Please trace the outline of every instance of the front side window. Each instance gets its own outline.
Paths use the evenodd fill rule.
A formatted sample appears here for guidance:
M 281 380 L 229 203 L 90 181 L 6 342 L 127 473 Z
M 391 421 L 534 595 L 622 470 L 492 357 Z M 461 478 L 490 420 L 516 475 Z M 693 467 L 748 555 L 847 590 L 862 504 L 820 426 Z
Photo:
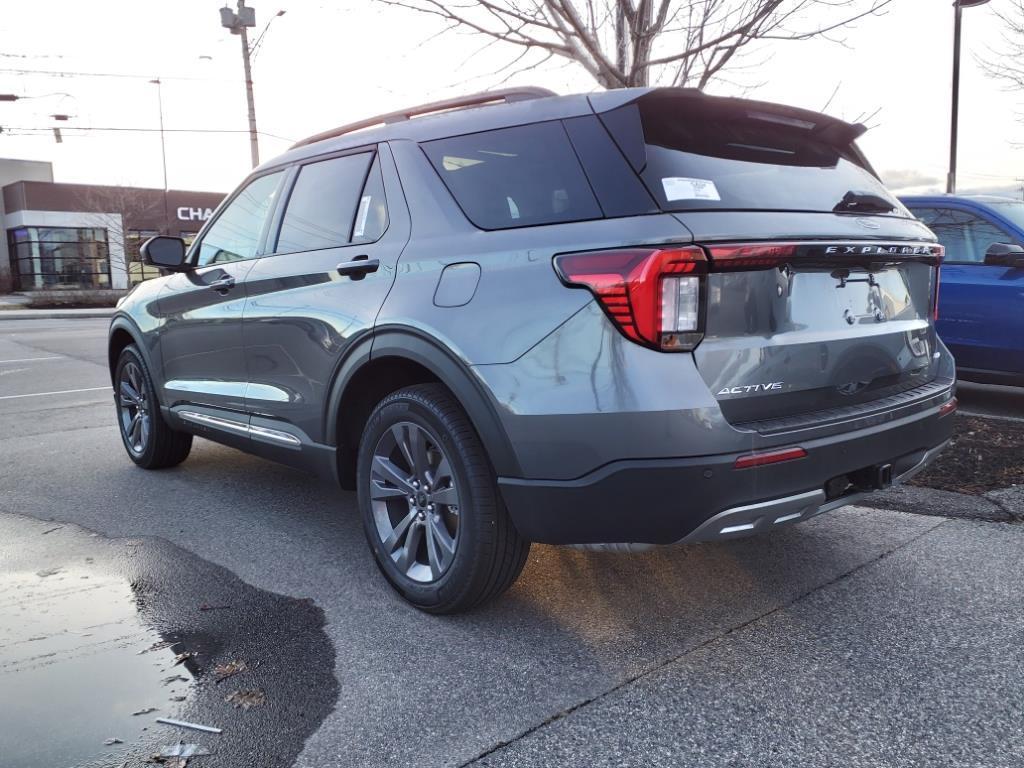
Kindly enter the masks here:
M 911 211 L 934 232 L 939 241 L 945 248 L 945 263 L 983 263 L 988 249 L 993 243 L 1015 243 L 1014 238 L 991 222 L 965 210 L 953 208 L 916 208 Z
M 298 252 L 343 246 L 349 244 L 353 225 L 370 162 L 373 157 L 373 153 L 362 153 L 309 163 L 301 167 L 288 201 L 277 242 L 276 253 Z
M 472 223 L 483 229 L 498 229 L 587 220 L 601 218 L 602 213 L 561 122 L 546 122 L 425 142 L 421 146 L 448 189 Z
M 44 227 L 22 227 L 9 230 L 9 242 L 14 276 L 18 290 L 70 289 L 81 288 L 110 288 L 110 270 L 106 228 Z
M 197 266 L 203 266 L 253 258 L 256 256 L 263 229 L 275 201 L 283 174 L 279 171 L 253 180 L 231 201 L 205 234 L 200 244 Z

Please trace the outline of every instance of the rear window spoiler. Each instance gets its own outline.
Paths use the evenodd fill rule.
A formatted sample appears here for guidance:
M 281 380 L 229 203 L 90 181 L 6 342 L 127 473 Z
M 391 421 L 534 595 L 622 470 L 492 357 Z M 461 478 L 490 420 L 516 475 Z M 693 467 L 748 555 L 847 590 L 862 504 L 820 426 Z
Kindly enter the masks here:
M 737 116 L 776 122 L 782 122 L 807 129 L 819 139 L 832 143 L 849 144 L 867 132 L 867 127 L 860 123 L 851 123 L 820 113 L 795 107 L 768 102 L 725 97 L 710 96 L 695 88 L 629 88 L 594 93 L 587 96 L 594 112 L 600 114 L 649 98 L 677 99 L 688 102 L 699 109 L 702 103 L 720 114 L 732 112 Z
M 694 88 L 628 88 L 594 93 L 587 96 L 591 107 L 610 128 L 609 117 L 613 123 L 623 118 L 627 109 L 617 113 L 615 118 L 609 114 L 624 107 L 649 99 L 671 99 L 680 101 L 680 105 L 698 111 L 703 108 L 720 116 L 727 115 L 793 126 L 797 130 L 805 130 L 817 140 L 839 148 L 853 150 L 865 167 L 874 172 L 853 143 L 868 130 L 862 123 L 851 123 L 814 111 L 774 103 L 726 97 L 710 96 Z M 636 147 L 624 150 L 636 167 Z

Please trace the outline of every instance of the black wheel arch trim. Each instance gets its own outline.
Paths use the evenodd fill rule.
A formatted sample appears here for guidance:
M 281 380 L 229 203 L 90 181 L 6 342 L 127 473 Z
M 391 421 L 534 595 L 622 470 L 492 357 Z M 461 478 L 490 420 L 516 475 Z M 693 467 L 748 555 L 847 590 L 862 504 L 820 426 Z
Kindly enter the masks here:
M 426 332 L 407 326 L 378 327 L 375 331 L 354 344 L 339 366 L 332 385 L 326 409 L 324 431 L 328 444 L 334 446 L 338 444 L 337 428 L 340 404 L 350 381 L 367 364 L 385 357 L 405 359 L 418 364 L 429 371 L 442 383 L 448 387 L 465 410 L 483 444 L 494 469 L 499 476 L 521 476 L 521 470 L 518 459 L 502 424 L 494 402 L 468 364 Z
M 115 332 L 122 331 L 126 333 L 132 338 L 132 342 L 142 357 L 154 386 L 159 401 L 162 392 L 164 380 L 159 366 L 152 365 L 151 351 L 143 341 L 147 337 L 129 315 L 119 314 L 112 319 L 108 332 L 107 346 L 109 365 L 109 372 L 112 384 L 117 363 L 117 359 L 110 359 L 110 344 Z

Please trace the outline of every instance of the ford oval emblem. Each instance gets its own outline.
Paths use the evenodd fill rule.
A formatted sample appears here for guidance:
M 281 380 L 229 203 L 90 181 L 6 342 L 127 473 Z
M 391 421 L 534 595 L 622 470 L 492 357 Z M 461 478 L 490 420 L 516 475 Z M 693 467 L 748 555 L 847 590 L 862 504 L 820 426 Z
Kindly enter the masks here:
M 869 219 L 863 218 L 857 218 L 856 221 L 859 225 L 867 229 L 875 230 L 880 229 L 880 224 L 877 222 Z

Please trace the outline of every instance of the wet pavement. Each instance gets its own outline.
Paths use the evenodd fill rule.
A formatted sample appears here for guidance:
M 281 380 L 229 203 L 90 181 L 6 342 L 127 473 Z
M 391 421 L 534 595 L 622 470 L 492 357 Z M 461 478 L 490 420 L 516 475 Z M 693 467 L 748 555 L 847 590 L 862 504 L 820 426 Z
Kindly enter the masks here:
M 114 424 L 102 321 L 8 321 L 0 330 L 0 574 L 80 567 L 86 556 L 111 565 L 105 575 L 139 585 L 144 630 L 200 652 L 182 702 L 152 703 L 184 719 L 225 727 L 218 737 L 166 728 L 145 722 L 155 747 L 181 737 L 218 751 L 189 763 L 192 768 L 244 765 L 258 768 L 381 766 L 683 766 L 857 767 L 949 766 L 1007 768 L 1024 763 L 1024 525 L 1010 512 L 1024 510 L 1021 495 L 956 498 L 957 505 L 989 505 L 1001 514 L 966 520 L 881 509 L 845 508 L 768 537 L 658 550 L 631 557 L 535 546 L 520 580 L 499 602 L 466 617 L 425 616 L 401 602 L 382 579 L 368 553 L 353 495 L 304 474 L 200 440 L 183 466 L 160 472 L 140 471 L 125 458 Z M 258 660 L 247 672 L 216 685 L 209 669 L 232 659 Z M 265 691 L 266 704 L 238 710 L 223 698 L 239 689 Z M 907 511 L 933 511 L 940 493 L 915 488 Z M 166 648 L 145 660 L 166 667 Z M 199 610 L 223 602 L 237 610 Z M 49 544 L 65 534 L 73 544 Z
M 179 740 L 209 750 L 208 766 L 285 766 L 292 763 L 307 739 L 333 707 L 339 690 L 333 674 L 334 649 L 323 630 L 324 613 L 309 601 L 279 596 L 248 586 L 228 572 L 162 540 L 107 539 L 72 525 L 55 525 L 13 515 L 0 515 L 0 765 L 10 768 L 60 768 L 64 766 L 137 766 Z M 219 735 L 157 723 L 161 716 L 223 729 Z

